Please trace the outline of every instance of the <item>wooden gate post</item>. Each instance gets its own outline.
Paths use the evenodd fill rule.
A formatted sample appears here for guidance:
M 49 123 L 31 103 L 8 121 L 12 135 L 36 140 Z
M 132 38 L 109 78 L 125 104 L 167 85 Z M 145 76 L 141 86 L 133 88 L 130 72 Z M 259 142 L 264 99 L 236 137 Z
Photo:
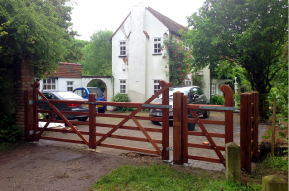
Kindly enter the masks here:
M 252 92 L 253 96 L 253 114 L 252 112 L 253 118 L 253 133 L 252 137 L 253 141 L 252 152 L 252 161 L 254 162 L 258 162 L 259 158 L 258 151 L 258 121 L 259 101 L 259 93 L 255 91 Z
M 96 149 L 96 128 L 95 124 L 96 122 L 95 115 L 96 105 L 92 104 L 89 104 L 89 148 L 92 149 Z M 89 102 L 96 102 L 95 93 L 91 93 L 90 95 L 89 93 Z
M 183 101 L 182 116 L 183 114 L 182 125 L 183 129 L 182 130 L 182 147 L 183 163 L 188 163 L 188 111 L 187 107 L 188 103 L 187 95 L 184 95 L 183 97 Z
M 163 146 L 162 155 L 162 160 L 169 160 L 169 149 L 168 151 L 169 145 L 169 109 L 167 108 L 163 109 L 162 110 L 162 148 Z M 167 88 L 162 94 L 162 105 L 169 105 L 169 88 Z M 162 88 L 164 88 L 166 85 L 165 81 L 160 81 L 160 83 L 159 83 Z
M 24 112 L 25 120 L 25 141 L 29 142 L 33 142 L 34 141 L 34 137 L 33 134 L 30 134 L 34 128 L 33 124 L 34 120 L 33 117 L 35 116 L 30 114 L 34 113 L 33 112 L 33 105 L 31 105 L 29 104 L 29 100 L 33 100 L 33 90 L 31 89 L 24 91 L 24 100 L 25 108 Z
M 251 174 L 251 152 L 252 148 L 251 146 L 252 134 L 251 130 L 252 126 L 252 117 L 251 119 L 252 113 L 251 114 L 252 109 L 252 105 L 251 102 L 252 98 L 252 94 L 246 93 L 242 93 L 241 95 L 240 114 L 240 137 L 241 157 L 241 169 L 243 169 L 247 171 L 247 173 Z
M 33 125 L 34 137 L 34 141 L 39 141 L 38 130 L 38 106 L 37 104 L 33 104 Z M 33 100 L 38 100 L 38 95 L 37 91 L 33 88 Z M 40 83 L 39 82 L 35 82 L 33 85 L 35 88 L 39 88 Z
M 233 142 L 233 111 L 225 111 L 225 143 Z M 230 86 L 224 84 L 220 87 L 221 91 L 225 94 L 225 107 L 232 107 L 234 106 L 233 97 L 233 92 Z
M 173 164 L 182 165 L 183 163 L 183 151 L 182 146 L 183 138 L 182 134 L 183 134 L 183 110 L 183 102 L 182 104 L 183 98 L 183 93 L 181 92 L 175 92 L 173 95 Z

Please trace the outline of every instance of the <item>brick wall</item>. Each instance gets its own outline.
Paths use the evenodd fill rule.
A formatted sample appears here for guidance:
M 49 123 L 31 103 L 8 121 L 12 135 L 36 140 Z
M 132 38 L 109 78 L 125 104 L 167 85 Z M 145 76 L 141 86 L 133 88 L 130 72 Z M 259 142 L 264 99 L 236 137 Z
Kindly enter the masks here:
M 24 135 L 24 122 L 25 124 L 24 117 L 24 91 L 32 88 L 31 86 L 34 82 L 34 68 L 32 63 L 28 61 L 24 61 L 22 62 L 14 65 L 14 79 L 15 85 L 14 84 L 15 107 L 15 113 L 16 123 L 21 131 L 23 132 L 23 137 Z

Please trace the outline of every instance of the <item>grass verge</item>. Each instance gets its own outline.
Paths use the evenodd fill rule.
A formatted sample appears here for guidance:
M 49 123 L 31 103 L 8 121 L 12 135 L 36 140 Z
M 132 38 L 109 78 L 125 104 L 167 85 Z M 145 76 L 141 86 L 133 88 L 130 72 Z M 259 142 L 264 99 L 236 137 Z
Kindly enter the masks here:
M 181 167 L 171 166 L 166 164 L 160 163 L 153 163 L 148 165 L 135 166 L 129 165 L 124 165 L 112 171 L 108 174 L 104 176 L 101 180 L 95 183 L 90 189 L 93 190 L 261 190 L 261 185 L 255 184 L 248 184 L 246 185 L 238 183 L 228 183 L 225 179 L 224 173 L 220 172 L 212 171 L 201 170 L 197 168 L 187 167 Z
M 243 174 L 242 179 L 243 182 L 249 182 L 257 184 L 261 184 L 262 182 L 262 177 L 270 175 L 277 175 L 287 181 L 288 179 L 288 156 L 284 157 L 274 156 L 269 155 L 261 162 L 263 163 L 259 163 L 253 168 L 252 169 L 252 173 L 251 175 L 247 174 Z

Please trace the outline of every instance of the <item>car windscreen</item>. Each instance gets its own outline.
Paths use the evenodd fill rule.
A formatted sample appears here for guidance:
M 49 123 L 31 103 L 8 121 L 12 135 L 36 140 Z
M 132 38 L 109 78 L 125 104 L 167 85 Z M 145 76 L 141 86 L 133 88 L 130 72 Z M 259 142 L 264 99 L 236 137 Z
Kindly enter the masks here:
M 96 98 L 102 98 L 103 96 L 103 95 L 100 89 L 96 88 L 86 88 L 88 89 L 90 93 L 95 93 L 96 94 Z
M 185 87 L 181 88 L 174 88 L 174 92 L 173 93 L 178 91 L 184 93 L 184 95 L 188 95 L 190 88 L 191 87 Z
M 83 99 L 83 98 L 76 94 L 71 92 L 56 92 L 55 94 L 63 99 L 77 99 L 75 100 Z
M 174 93 L 178 91 L 184 93 L 184 95 L 188 95 L 190 88 L 191 87 L 184 87 L 180 88 L 170 88 L 169 91 L 169 98 L 172 98 Z M 161 99 L 162 98 L 162 94 L 158 97 Z
M 174 88 L 171 88 L 170 86 L 169 91 L 169 96 L 170 98 L 173 97 L 173 93 L 175 92 Z M 162 94 L 161 95 L 160 93 L 159 98 L 162 99 Z

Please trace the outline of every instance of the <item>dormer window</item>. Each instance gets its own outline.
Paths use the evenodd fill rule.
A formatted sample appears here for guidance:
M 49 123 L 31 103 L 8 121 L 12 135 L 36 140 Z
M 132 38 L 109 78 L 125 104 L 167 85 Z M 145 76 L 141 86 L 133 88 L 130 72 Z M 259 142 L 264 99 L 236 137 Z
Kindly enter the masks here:
M 154 42 L 154 46 L 153 44 L 154 48 L 154 54 L 161 54 L 161 48 L 160 50 L 161 44 L 161 38 L 157 37 L 158 38 L 153 38 Z
M 126 56 L 126 41 L 120 41 L 120 56 Z

